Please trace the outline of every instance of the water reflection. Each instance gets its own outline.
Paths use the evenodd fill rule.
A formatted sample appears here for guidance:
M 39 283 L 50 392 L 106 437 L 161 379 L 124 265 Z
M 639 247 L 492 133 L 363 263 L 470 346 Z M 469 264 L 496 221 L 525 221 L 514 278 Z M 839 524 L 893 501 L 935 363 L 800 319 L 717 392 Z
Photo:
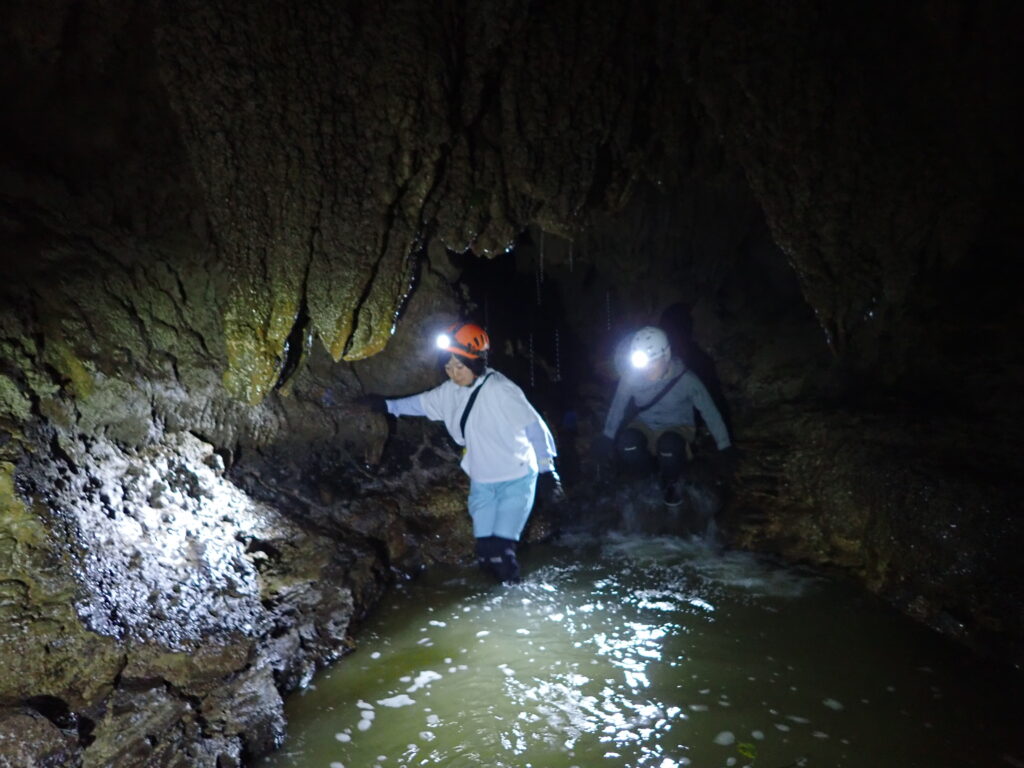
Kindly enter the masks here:
M 1014 758 L 1010 722 L 1020 683 L 1002 681 L 1000 697 L 980 696 L 953 649 L 864 597 L 830 582 L 736 553 L 721 555 L 676 539 L 614 537 L 601 544 L 581 538 L 535 554 L 530 576 L 519 587 L 491 587 L 466 571 L 452 579 L 438 573 L 398 591 L 361 636 L 361 649 L 289 702 L 290 740 L 265 766 L 328 766 L 350 768 L 405 766 L 498 766 L 567 768 L 597 765 L 668 768 L 680 766 L 894 766 L 995 765 Z M 969 729 L 939 697 L 950 696 L 986 714 Z

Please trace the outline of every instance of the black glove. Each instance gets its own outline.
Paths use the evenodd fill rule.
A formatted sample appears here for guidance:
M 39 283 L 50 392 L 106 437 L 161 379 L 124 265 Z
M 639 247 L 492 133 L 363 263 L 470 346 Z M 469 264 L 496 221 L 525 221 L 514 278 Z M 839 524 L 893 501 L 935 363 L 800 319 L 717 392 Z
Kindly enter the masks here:
M 552 470 L 551 471 L 540 474 L 537 483 L 537 495 L 544 506 L 551 506 L 565 501 L 567 497 L 561 483 L 559 475 L 556 471 Z
M 388 415 L 386 400 L 383 396 L 375 394 L 367 394 L 356 398 L 356 403 L 373 413 Z
M 610 463 L 614 456 L 615 449 L 613 440 L 605 435 L 601 433 L 591 441 L 591 456 L 595 463 L 599 465 Z

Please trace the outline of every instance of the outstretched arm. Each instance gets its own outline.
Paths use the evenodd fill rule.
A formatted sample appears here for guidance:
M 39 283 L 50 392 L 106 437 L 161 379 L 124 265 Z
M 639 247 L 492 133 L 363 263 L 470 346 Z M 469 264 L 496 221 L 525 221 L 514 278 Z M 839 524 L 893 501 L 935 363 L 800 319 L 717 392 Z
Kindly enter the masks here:
M 421 401 L 421 393 L 407 397 L 394 399 L 386 399 L 386 406 L 389 414 L 396 417 L 403 416 L 428 416 Z
M 731 441 L 727 429 L 719 411 L 703 383 L 695 376 L 691 376 L 689 381 L 691 399 L 715 440 L 718 450 L 724 450 L 730 447 Z

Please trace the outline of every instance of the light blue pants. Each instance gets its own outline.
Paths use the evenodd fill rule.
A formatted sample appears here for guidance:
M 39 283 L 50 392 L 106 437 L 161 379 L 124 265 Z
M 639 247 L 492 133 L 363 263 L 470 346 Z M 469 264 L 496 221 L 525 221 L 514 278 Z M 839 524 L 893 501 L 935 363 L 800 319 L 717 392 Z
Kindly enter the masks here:
M 468 505 L 473 524 L 474 537 L 478 538 L 490 536 L 495 536 L 518 541 L 532 509 L 536 489 L 537 473 L 530 473 L 525 476 L 514 480 L 489 483 L 471 481 Z

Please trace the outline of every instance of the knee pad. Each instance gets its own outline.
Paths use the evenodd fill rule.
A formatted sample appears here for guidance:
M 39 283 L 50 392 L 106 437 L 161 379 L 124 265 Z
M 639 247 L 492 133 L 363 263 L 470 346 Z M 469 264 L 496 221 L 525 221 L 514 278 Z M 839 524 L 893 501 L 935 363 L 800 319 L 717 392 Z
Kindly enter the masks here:
M 649 461 L 647 449 L 647 441 L 645 435 L 637 429 L 626 429 L 621 433 L 616 441 L 616 453 L 625 466 L 636 468 L 646 466 Z
M 672 480 L 680 475 L 686 464 L 686 440 L 679 434 L 672 432 L 666 432 L 659 437 L 656 446 L 656 450 L 660 474 L 665 479 Z

